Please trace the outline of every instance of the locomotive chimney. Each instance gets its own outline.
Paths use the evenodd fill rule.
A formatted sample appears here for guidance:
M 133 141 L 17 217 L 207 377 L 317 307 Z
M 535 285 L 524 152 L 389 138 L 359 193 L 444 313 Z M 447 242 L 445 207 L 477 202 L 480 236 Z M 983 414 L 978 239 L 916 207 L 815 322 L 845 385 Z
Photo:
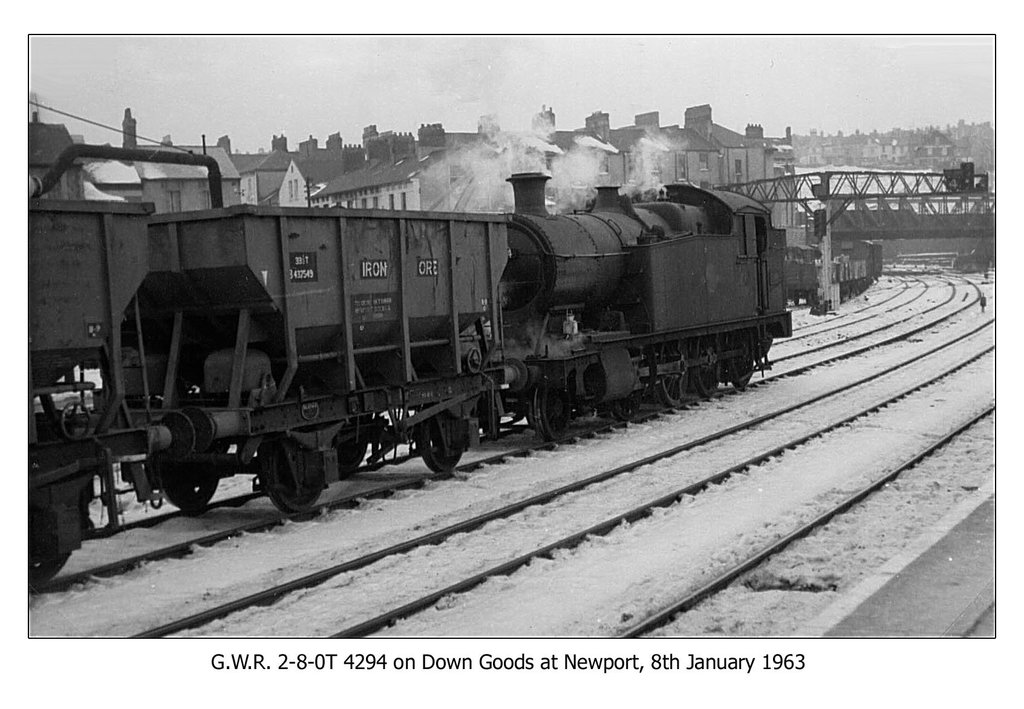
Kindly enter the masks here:
M 549 216 L 545 205 L 545 184 L 551 177 L 542 173 L 516 173 L 506 180 L 511 183 L 514 191 L 515 213 L 542 216 Z
M 619 186 L 597 186 L 597 196 L 592 211 L 617 212 L 623 212 L 620 203 Z

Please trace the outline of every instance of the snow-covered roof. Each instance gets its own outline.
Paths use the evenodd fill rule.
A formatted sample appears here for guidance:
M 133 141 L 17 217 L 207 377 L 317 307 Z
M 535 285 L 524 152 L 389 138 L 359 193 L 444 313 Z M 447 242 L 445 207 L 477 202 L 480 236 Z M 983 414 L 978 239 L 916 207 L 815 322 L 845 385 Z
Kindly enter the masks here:
M 97 188 L 93 183 L 83 180 L 83 195 L 86 200 L 111 201 L 126 201 L 123 197 L 106 193 Z
M 597 149 L 614 154 L 618 154 L 619 150 L 613 146 L 589 135 L 575 135 L 574 140 L 577 146 Z
M 92 162 L 85 165 L 84 170 L 95 184 L 137 184 L 141 182 L 139 175 L 135 168 L 122 162 L 109 160 Z
M 141 178 L 145 180 L 165 180 L 174 179 L 178 180 L 201 179 L 207 179 L 207 172 L 205 168 L 200 166 L 136 162 L 135 166 Z M 215 147 L 207 147 L 207 155 L 214 158 L 220 167 L 222 180 L 240 179 L 239 174 L 232 161 L 223 148 Z M 196 154 L 201 154 L 202 146 L 175 146 L 163 148 L 171 151 L 177 148 L 191 151 Z
M 544 153 L 560 155 L 565 153 L 562 149 L 538 136 L 533 134 L 526 133 L 518 136 L 519 139 L 525 147 L 534 149 Z

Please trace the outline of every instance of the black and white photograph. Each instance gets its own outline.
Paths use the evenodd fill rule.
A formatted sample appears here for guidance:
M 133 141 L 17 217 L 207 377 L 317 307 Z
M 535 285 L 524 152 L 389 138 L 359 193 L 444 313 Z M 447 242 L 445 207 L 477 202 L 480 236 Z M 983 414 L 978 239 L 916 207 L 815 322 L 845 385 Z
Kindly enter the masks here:
M 897 657 L 910 639 L 946 640 L 942 648 L 981 648 L 996 635 L 996 34 L 400 34 L 27 34 L 28 208 L 27 212 L 28 548 L 27 637 L 31 646 L 76 638 L 69 651 L 89 653 L 90 639 L 175 638 L 174 651 L 203 654 L 202 672 L 302 669 L 354 672 L 570 672 L 577 676 L 798 676 L 813 655 L 872 638 Z M 219 648 L 226 639 L 271 640 L 266 658 Z M 368 639 L 358 644 L 277 645 L 286 639 Z M 587 640 L 647 639 L 638 645 Z

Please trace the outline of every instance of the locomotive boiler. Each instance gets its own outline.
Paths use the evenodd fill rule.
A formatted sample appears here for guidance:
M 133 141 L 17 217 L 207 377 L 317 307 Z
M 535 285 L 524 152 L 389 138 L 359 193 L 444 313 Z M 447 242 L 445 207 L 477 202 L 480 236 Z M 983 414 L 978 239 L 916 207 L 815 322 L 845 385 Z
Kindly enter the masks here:
M 768 367 L 768 351 L 774 338 L 791 335 L 791 319 L 785 308 L 782 267 L 785 235 L 771 227 L 769 212 L 757 202 L 735 194 L 713 192 L 688 185 L 669 185 L 663 200 L 632 205 L 614 187 L 601 187 L 590 211 L 556 216 L 547 214 L 544 202 L 545 175 L 535 173 L 512 176 L 517 208 L 509 218 L 509 261 L 502 278 L 503 352 L 510 385 L 501 402 L 505 412 L 528 417 L 542 437 L 556 438 L 573 416 L 595 410 L 623 418 L 633 415 L 646 392 L 668 405 L 679 405 L 688 387 L 707 397 L 724 381 L 742 389 L 756 369 Z

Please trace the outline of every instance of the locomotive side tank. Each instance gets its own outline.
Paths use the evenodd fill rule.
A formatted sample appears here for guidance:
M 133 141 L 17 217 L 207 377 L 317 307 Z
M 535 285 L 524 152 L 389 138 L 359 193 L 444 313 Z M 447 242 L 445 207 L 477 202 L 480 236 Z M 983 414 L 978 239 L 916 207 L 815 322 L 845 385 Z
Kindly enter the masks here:
M 594 409 L 627 418 L 636 409 L 641 394 L 654 394 L 666 403 L 679 403 L 688 382 L 707 395 L 724 379 L 743 387 L 756 367 L 765 367 L 772 337 L 790 335 L 791 325 L 785 306 L 782 273 L 783 234 L 770 227 L 769 213 L 762 205 L 736 195 L 718 194 L 685 185 L 668 186 L 666 200 L 633 205 L 617 195 L 617 188 L 601 188 L 590 212 L 553 216 L 545 212 L 543 194 L 545 175 L 529 174 L 510 178 L 516 193 L 516 211 L 509 219 L 509 264 L 502 278 L 505 358 L 514 372 L 504 403 L 507 410 L 528 415 L 543 437 L 555 438 L 573 416 Z

